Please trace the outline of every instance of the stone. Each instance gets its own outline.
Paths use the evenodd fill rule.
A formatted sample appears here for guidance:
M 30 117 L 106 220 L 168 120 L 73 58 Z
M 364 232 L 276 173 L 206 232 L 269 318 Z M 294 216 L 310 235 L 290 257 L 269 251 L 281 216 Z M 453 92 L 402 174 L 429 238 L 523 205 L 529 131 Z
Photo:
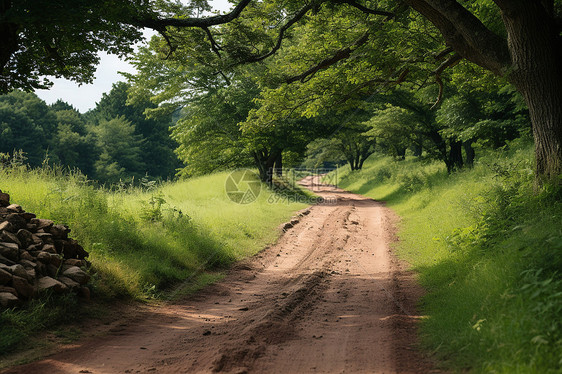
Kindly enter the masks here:
M 43 240 L 38 236 L 36 234 L 32 234 L 33 244 L 41 245 L 43 244 Z
M 4 286 L 0 286 L 0 293 L 2 292 L 6 292 L 11 293 L 15 296 L 17 297 L 18 295 L 16 290 L 12 287 Z
M 19 247 L 18 245 L 14 243 L 0 242 L 0 255 L 1 255 L 13 261 L 18 261 L 19 259 Z
M 37 228 L 38 230 L 43 229 L 48 229 L 54 225 L 54 223 L 52 220 L 44 219 L 32 219 L 31 222 L 32 223 L 37 225 Z
M 33 234 L 29 231 L 26 229 L 21 229 L 17 231 L 17 236 L 20 241 L 23 248 L 27 248 L 34 243 L 33 238 Z
M 79 294 L 79 296 L 83 298 L 87 301 L 89 301 L 91 296 L 91 292 L 89 288 L 84 286 L 82 287 L 81 287 L 78 294 Z
M 34 289 L 32 285 L 29 284 L 27 280 L 23 278 L 18 276 L 14 276 L 12 280 L 12 286 L 17 292 L 19 296 L 25 299 L 28 299 L 32 297 L 34 293 Z
M 54 245 L 50 244 L 45 244 L 44 246 L 43 244 L 42 250 L 49 253 L 53 254 L 57 254 L 57 252 Z
M 19 301 L 18 297 L 17 297 L 11 293 L 7 292 L 0 292 L 0 305 L 4 307 L 5 308 L 11 308 L 19 304 L 20 301 Z
M 37 227 L 36 225 L 31 223 L 27 223 L 26 228 L 28 231 L 35 232 L 37 231 Z
M 48 264 L 46 265 L 47 271 L 47 275 L 52 276 L 50 277 L 56 278 L 59 272 L 59 268 L 55 266 L 52 264 Z
M 32 262 L 35 260 L 33 256 L 27 251 L 25 250 L 21 250 L 20 253 L 20 263 L 23 259 L 24 260 Z
M 0 269 L 0 285 L 5 285 L 12 281 L 12 275 L 9 271 L 2 269 Z
M 12 204 L 6 207 L 9 211 L 11 211 L 15 213 L 22 213 L 23 211 L 22 207 L 20 205 L 16 204 Z
M 44 244 L 39 245 L 35 244 L 33 244 L 27 247 L 27 251 L 32 252 L 36 251 L 40 251 L 42 249 L 43 245 Z
M 36 259 L 46 264 L 50 263 L 51 255 L 50 253 L 42 251 L 41 251 L 37 254 Z
M 38 280 L 37 286 L 39 292 L 43 292 L 48 290 L 52 290 L 57 293 L 62 293 L 68 290 L 68 287 L 66 286 L 62 283 L 51 277 L 46 276 L 39 279 Z
M 56 254 L 50 254 L 50 263 L 58 268 L 62 265 L 62 260 L 60 256 Z
M 5 221 L 11 223 L 13 227 L 12 231 L 16 231 L 20 229 L 28 227 L 27 226 L 27 221 L 17 213 L 10 213 L 12 214 L 8 214 L 5 218 Z
M 13 230 L 13 226 L 10 222 L 6 221 L 0 223 L 0 230 L 3 231 L 7 231 L 12 232 Z
M 35 269 L 26 269 L 27 275 L 28 273 L 28 277 L 27 279 L 32 281 L 35 280 L 35 279 L 37 275 Z
M 72 265 L 64 264 L 64 262 L 61 268 L 62 269 L 61 271 L 63 272 L 71 268 L 71 267 L 75 267 Z
M 38 266 L 37 265 L 37 264 L 31 260 L 23 259 L 22 258 L 19 262 L 19 264 L 23 266 L 26 270 L 29 269 L 33 269 Z
M 49 230 L 48 232 L 56 239 L 60 239 L 65 240 L 68 238 L 68 234 L 71 230 L 67 227 L 69 226 L 61 225 L 53 225 Z
M 65 265 L 81 267 L 85 265 L 83 260 L 77 259 L 66 259 L 64 262 Z
M 36 217 L 37 216 L 33 213 L 27 212 L 23 212 L 19 214 L 27 221 L 30 221 L 32 219 Z
M 49 233 L 43 233 L 39 232 L 34 235 L 38 237 L 39 237 L 43 243 L 53 244 L 54 243 L 53 239 L 53 235 Z
M 82 285 L 86 284 L 89 280 L 91 276 L 81 269 L 75 266 L 72 266 L 63 272 L 63 275 L 81 284 Z
M 6 206 L 6 207 L 10 205 L 10 195 L 6 193 L 0 192 L 0 206 Z
M 14 234 L 8 231 L 0 231 L 0 242 L 5 242 L 14 243 L 18 245 L 20 247 L 22 247 L 22 244 L 18 237 Z
M 80 284 L 72 279 L 65 276 L 61 276 L 57 279 L 61 282 L 67 286 L 68 288 L 73 289 L 80 288 Z
M 19 264 L 14 264 L 16 265 L 9 266 L 8 269 L 14 276 L 18 276 L 27 279 L 27 275 L 28 277 L 26 270 L 23 266 Z
M 45 264 L 40 262 L 36 263 L 36 266 L 35 270 L 38 277 L 41 276 L 47 275 L 47 269 Z
M 5 256 L 0 255 L 0 264 L 10 265 L 14 265 L 16 262 L 13 261 L 4 257 Z

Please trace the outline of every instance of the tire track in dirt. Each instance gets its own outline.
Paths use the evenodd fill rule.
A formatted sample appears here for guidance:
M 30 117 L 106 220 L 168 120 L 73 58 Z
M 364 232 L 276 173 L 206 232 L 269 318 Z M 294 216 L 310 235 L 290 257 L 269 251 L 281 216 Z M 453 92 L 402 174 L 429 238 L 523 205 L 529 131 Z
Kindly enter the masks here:
M 235 266 L 224 280 L 188 298 L 173 304 L 150 308 L 144 318 L 108 335 L 80 342 L 42 361 L 10 369 L 4 373 L 210 373 L 416 373 L 429 372 L 432 367 L 416 352 L 416 320 L 415 303 L 421 293 L 413 278 L 390 253 L 390 244 L 394 239 L 394 214 L 381 203 L 328 186 L 314 185 L 317 180 L 309 178 L 302 181 L 306 186 L 326 199 L 326 203 L 312 207 L 301 213 L 298 223 L 289 229 L 276 244 L 250 259 Z

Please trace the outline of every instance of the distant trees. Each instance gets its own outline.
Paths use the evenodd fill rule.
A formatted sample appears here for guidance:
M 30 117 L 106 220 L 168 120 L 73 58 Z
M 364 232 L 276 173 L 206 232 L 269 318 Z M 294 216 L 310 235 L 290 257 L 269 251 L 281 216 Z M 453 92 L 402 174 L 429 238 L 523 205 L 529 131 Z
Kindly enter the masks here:
M 165 179 L 173 176 L 180 165 L 174 151 L 177 146 L 176 142 L 170 138 L 170 127 L 172 123 L 172 113 L 161 114 L 147 118 L 146 112 L 156 107 L 147 97 L 137 97 L 135 101 L 128 102 L 128 91 L 131 86 L 123 82 L 114 83 L 111 92 L 105 93 L 95 108 L 88 112 L 85 116 L 92 127 L 92 131 L 96 132 L 95 128 L 105 122 L 118 118 L 120 122 L 127 121 L 134 127 L 133 135 L 142 140 L 138 145 L 134 141 L 130 146 L 139 147 L 139 163 L 130 164 L 136 166 L 132 168 L 127 168 L 133 175 L 144 174 Z
M 45 162 L 79 169 L 89 177 L 104 182 L 113 183 L 121 180 L 129 180 L 133 177 L 139 178 L 148 175 L 153 178 L 168 178 L 173 176 L 179 164 L 173 152 L 176 144 L 169 137 L 170 116 L 147 120 L 143 113 L 147 107 L 154 106 L 148 102 L 138 102 L 134 105 L 126 106 L 126 93 L 128 86 L 122 82 L 115 85 L 112 91 L 104 96 L 95 109 L 83 115 L 70 105 L 60 100 L 49 106 L 34 94 L 16 91 L 0 96 L 0 153 L 12 153 L 21 149 L 27 158 L 26 162 L 33 166 L 39 166 Z
M 40 165 L 44 159 L 48 150 L 52 149 L 55 142 L 57 129 L 56 116 L 45 103 L 35 95 L 18 91 L 6 95 L 0 96 L 0 152 L 11 153 L 15 150 L 24 149 L 27 154 L 29 162 L 33 165 Z
M 96 174 L 100 179 L 112 183 L 118 182 L 121 179 L 129 179 L 133 177 L 139 178 L 143 176 L 142 170 L 146 169 L 145 165 L 142 161 L 142 138 L 135 134 L 135 126 L 121 116 L 108 120 L 103 120 L 97 125 L 92 127 L 92 131 L 95 136 L 97 148 L 100 152 L 99 156 L 94 165 Z

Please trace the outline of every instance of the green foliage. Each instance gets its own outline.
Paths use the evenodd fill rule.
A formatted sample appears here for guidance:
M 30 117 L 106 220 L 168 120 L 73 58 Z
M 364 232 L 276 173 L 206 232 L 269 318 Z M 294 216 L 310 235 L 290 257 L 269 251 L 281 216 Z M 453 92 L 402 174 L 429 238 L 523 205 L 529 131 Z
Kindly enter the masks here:
M 421 303 L 421 311 L 425 315 L 421 327 L 422 345 L 444 367 L 458 371 L 521 373 L 541 373 L 558 372 L 562 358 L 560 316 L 562 309 L 562 262 L 559 257 L 562 246 L 562 198 L 560 187 L 552 185 L 537 191 L 533 181 L 532 162 L 532 147 L 524 142 L 509 142 L 509 149 L 489 153 L 479 158 L 472 170 L 446 175 L 442 166 L 432 163 L 424 164 L 412 158 L 400 163 L 383 157 L 368 160 L 361 174 L 340 172 L 341 186 L 377 199 L 384 200 L 401 215 L 398 250 L 400 255 L 411 263 L 420 274 L 420 279 L 427 292 Z
M 123 83 L 115 84 L 111 92 L 105 95 L 95 109 L 83 115 L 71 106 L 61 101 L 48 106 L 34 94 L 16 91 L 0 96 L 0 152 L 12 154 L 20 149 L 24 152 L 31 167 L 41 166 L 45 162 L 54 165 L 59 165 L 72 169 L 78 169 L 92 179 L 96 179 L 103 183 L 114 183 L 134 177 L 139 178 L 147 173 L 154 178 L 168 179 L 174 175 L 179 164 L 173 150 L 176 145 L 170 137 L 168 128 L 171 123 L 171 116 L 161 116 L 156 119 L 147 119 L 143 112 L 155 106 L 147 100 L 141 100 L 132 106 L 126 103 L 128 86 Z
M 7 3 L 1 10 L 1 24 L 4 31 L 2 43 L 2 57 L 0 61 L 0 92 L 4 93 L 20 88 L 29 91 L 33 89 L 49 87 L 50 83 L 44 76 L 62 77 L 76 81 L 88 83 L 92 82 L 96 66 L 99 61 L 98 51 L 104 51 L 122 56 L 132 52 L 132 44 L 142 38 L 141 30 L 134 23 L 134 18 L 151 12 L 145 0 L 124 1 L 120 0 L 103 0 L 94 2 L 81 0 L 59 0 L 47 2 L 40 0 L 23 0 Z
M 135 134 L 135 126 L 128 121 L 123 117 L 118 117 L 113 119 L 101 122 L 90 130 L 95 134 L 96 144 L 101 154 L 95 164 L 96 175 L 101 179 L 110 183 L 115 183 L 122 179 L 129 179 L 133 177 L 139 178 L 143 175 L 138 172 L 144 169 L 144 164 L 142 161 L 142 138 Z
M 333 139 L 317 139 L 307 144 L 306 157 L 302 164 L 303 167 L 312 169 L 315 168 L 327 168 L 345 164 L 345 157 L 337 147 L 337 140 Z
M 139 169 L 134 170 L 136 174 L 147 174 L 152 177 L 166 179 L 172 177 L 180 165 L 173 151 L 178 146 L 170 137 L 169 128 L 172 124 L 171 114 L 161 114 L 147 119 L 146 112 L 156 107 L 147 97 L 138 97 L 133 101 L 128 101 L 129 85 L 123 82 L 114 83 L 111 91 L 105 94 L 94 109 L 84 115 L 92 125 L 98 125 L 104 121 L 109 121 L 118 117 L 122 117 L 134 125 L 134 134 L 138 137 L 143 139 L 139 146 L 141 151 Z M 122 175 L 122 179 L 126 179 L 127 175 Z
M 21 149 L 25 151 L 29 163 L 34 166 L 40 166 L 45 156 L 47 149 L 54 144 L 54 137 L 57 127 L 55 115 L 50 111 L 48 106 L 34 94 L 25 93 L 20 91 L 15 91 L 7 95 L 0 96 L 0 152 L 11 153 Z

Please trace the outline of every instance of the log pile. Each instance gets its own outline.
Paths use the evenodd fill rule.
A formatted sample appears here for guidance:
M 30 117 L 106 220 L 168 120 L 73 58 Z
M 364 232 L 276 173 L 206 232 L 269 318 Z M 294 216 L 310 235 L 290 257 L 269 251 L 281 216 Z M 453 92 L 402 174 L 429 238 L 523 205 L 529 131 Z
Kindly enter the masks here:
M 86 286 L 91 276 L 85 270 L 90 264 L 84 259 L 89 255 L 75 240 L 68 237 L 70 230 L 67 226 L 54 223 L 50 220 L 36 218 L 35 214 L 24 211 L 19 205 L 10 203 L 10 195 L 0 192 L 0 309 L 14 307 L 45 292 L 53 292 L 57 293 L 74 292 L 89 299 L 89 290 Z

